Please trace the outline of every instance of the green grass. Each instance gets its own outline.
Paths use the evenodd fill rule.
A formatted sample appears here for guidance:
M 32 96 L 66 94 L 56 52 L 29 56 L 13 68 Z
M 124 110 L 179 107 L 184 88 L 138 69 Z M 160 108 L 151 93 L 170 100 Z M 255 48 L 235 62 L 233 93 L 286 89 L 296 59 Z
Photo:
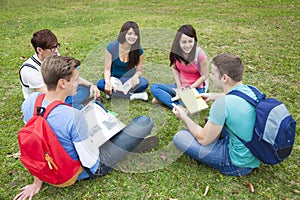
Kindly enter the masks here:
M 179 153 L 172 145 L 172 136 L 184 126 L 173 115 L 170 110 L 160 106 L 154 106 L 150 103 L 140 101 L 126 102 L 104 101 L 107 107 L 123 115 L 122 120 L 127 122 L 137 115 L 147 115 L 154 119 L 155 125 L 153 133 L 160 137 L 160 145 L 152 152 L 137 156 L 132 154 L 119 168 L 126 172 L 115 171 L 101 179 L 79 182 L 68 188 L 58 188 L 45 184 L 41 192 L 37 195 L 35 199 L 205 199 L 299 199 L 300 183 L 299 173 L 300 167 L 299 123 L 300 119 L 299 86 L 300 74 L 299 70 L 300 34 L 300 2 L 288 0 L 239 1 L 193 0 L 188 1 L 180 0 L 167 1 L 159 0 L 146 1 L 132 0 L 123 1 L 113 0 L 109 1 L 45 0 L 34 1 L 0 0 L 1 18 L 0 38 L 1 43 L 0 54 L 1 63 L 0 78 L 1 83 L 0 94 L 0 166 L 0 199 L 12 199 L 22 186 L 31 182 L 32 178 L 19 160 L 7 156 L 18 152 L 17 132 L 23 126 L 20 109 L 23 98 L 18 76 L 18 70 L 23 61 L 20 56 L 30 57 L 33 53 L 30 41 L 32 34 L 39 29 L 48 28 L 54 31 L 62 45 L 60 54 L 76 57 L 82 61 L 81 76 L 95 82 L 102 77 L 103 65 L 103 51 L 108 42 L 115 39 L 122 24 L 128 20 L 136 21 L 141 29 L 141 42 L 145 52 L 145 69 L 144 76 L 152 83 L 159 82 L 172 83 L 173 79 L 168 64 L 168 53 L 176 30 L 183 24 L 191 24 L 196 28 L 200 47 L 201 45 L 211 58 L 220 53 L 234 53 L 241 57 L 245 66 L 244 83 L 256 85 L 268 95 L 283 101 L 298 123 L 296 139 L 294 149 L 289 159 L 275 166 L 263 165 L 247 177 L 228 177 Z M 205 111 L 193 117 L 202 124 L 209 111 Z M 256 193 L 251 193 L 247 183 L 253 183 Z M 206 186 L 210 187 L 207 197 L 202 196 Z

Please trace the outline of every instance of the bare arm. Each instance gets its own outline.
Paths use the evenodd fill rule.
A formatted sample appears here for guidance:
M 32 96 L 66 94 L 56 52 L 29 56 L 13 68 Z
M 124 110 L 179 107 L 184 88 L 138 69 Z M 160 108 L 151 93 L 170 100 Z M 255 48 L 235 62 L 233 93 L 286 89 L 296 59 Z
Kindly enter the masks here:
M 188 129 L 199 143 L 204 146 L 205 146 L 213 142 L 219 136 L 221 132 L 223 127 L 219 125 L 212 124 L 212 123 L 208 121 L 203 128 L 197 124 L 189 117 L 188 117 L 183 108 L 177 105 L 173 104 L 173 112 L 176 116 L 178 118 L 182 120 L 186 125 Z
M 204 60 L 200 63 L 201 71 L 202 75 L 201 73 L 201 77 L 198 77 L 200 78 L 196 80 L 190 87 L 195 88 L 197 87 L 205 81 L 208 77 L 209 72 L 208 67 L 208 60 L 206 59 Z
M 105 87 L 105 93 L 110 94 L 111 96 L 112 92 L 112 88 L 113 89 L 112 85 L 110 81 L 111 73 L 112 56 L 107 50 L 105 50 L 105 54 L 104 71 Z
M 33 183 L 26 186 L 22 188 L 21 187 L 21 192 L 14 197 L 14 200 L 24 200 L 28 198 L 31 199 L 39 192 L 42 187 L 43 182 L 41 180 L 34 176 L 34 180 Z
M 202 97 L 203 97 L 203 99 L 207 102 L 215 100 L 225 95 L 225 93 L 203 93 L 199 95 Z
M 85 86 L 90 87 L 90 92 L 91 96 L 93 93 L 94 99 L 95 99 L 99 97 L 100 97 L 100 92 L 95 84 L 93 84 L 85 79 L 81 77 L 79 77 L 79 81 L 78 81 L 80 85 L 84 85 Z
M 181 85 L 179 77 L 179 73 L 175 66 L 175 64 L 174 64 L 171 66 L 173 75 L 177 88 L 181 89 Z
M 140 83 L 139 77 L 141 77 L 143 69 L 143 61 L 144 55 L 142 55 L 144 54 L 140 55 L 139 62 L 137 65 L 136 69 L 136 73 L 134 75 L 131 79 L 131 88 L 133 88 Z

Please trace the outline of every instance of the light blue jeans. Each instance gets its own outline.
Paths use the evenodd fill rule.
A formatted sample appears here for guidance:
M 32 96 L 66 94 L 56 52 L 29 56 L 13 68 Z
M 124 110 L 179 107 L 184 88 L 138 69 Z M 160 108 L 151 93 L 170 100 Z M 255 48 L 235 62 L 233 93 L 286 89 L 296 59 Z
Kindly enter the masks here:
M 152 129 L 154 125 L 152 119 L 146 116 L 141 116 L 133 119 L 131 123 L 99 148 L 100 156 L 100 165 L 98 170 L 95 175 L 98 176 L 104 176 L 120 161 L 140 143 L 146 136 L 150 134 Z
M 180 101 L 174 101 L 174 103 L 171 99 L 176 96 L 176 92 L 173 90 L 177 88 L 176 84 L 160 84 L 156 83 L 158 84 L 152 84 L 150 88 L 150 92 L 152 93 L 155 98 L 165 105 L 171 108 L 173 108 L 172 103 L 176 104 L 180 104 L 182 105 L 184 104 Z M 205 89 L 203 88 L 196 88 L 199 93 L 204 93 Z
M 221 172 L 223 174 L 231 176 L 241 176 L 246 175 L 253 171 L 253 168 L 238 167 L 233 165 L 230 158 L 229 153 L 228 147 L 230 134 L 222 132 L 223 138 L 216 141 L 206 146 L 201 145 L 187 129 L 180 131 L 176 133 L 173 140 L 175 145 L 178 149 L 196 160 L 214 168 Z
M 65 99 L 65 103 L 67 103 L 71 105 L 73 107 L 80 110 L 80 109 L 84 108 L 83 107 L 82 103 L 90 96 L 90 88 L 86 86 L 80 85 L 78 85 L 77 89 L 76 94 L 72 96 L 69 96 Z

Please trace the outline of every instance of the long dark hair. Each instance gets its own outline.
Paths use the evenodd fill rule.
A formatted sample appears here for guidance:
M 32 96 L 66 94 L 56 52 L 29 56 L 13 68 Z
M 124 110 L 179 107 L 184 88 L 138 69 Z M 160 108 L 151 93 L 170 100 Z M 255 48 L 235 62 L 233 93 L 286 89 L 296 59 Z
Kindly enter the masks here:
M 140 56 L 140 34 L 138 24 L 132 21 L 128 21 L 124 23 L 121 28 L 117 39 L 121 44 L 125 42 L 125 37 L 129 29 L 132 28 L 137 36 L 138 37 L 136 41 L 131 47 L 129 54 L 129 59 L 128 70 L 129 70 L 133 68 L 138 64 Z
M 197 46 L 197 38 L 196 31 L 191 25 L 185 24 L 187 25 L 182 25 L 178 30 L 172 44 L 170 55 L 169 54 L 170 66 L 174 65 L 175 59 L 185 63 L 186 65 L 190 63 L 194 60 L 196 48 Z M 195 42 L 193 47 L 187 59 L 184 58 L 182 48 L 181 50 L 179 42 L 181 38 L 181 36 L 184 34 L 190 37 L 194 38 Z

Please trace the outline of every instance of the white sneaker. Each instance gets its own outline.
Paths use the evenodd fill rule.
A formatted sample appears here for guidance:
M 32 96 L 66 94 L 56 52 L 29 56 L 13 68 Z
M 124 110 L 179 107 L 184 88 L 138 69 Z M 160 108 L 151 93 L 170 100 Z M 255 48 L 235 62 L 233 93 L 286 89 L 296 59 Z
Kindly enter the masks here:
M 140 93 L 132 93 L 130 97 L 130 100 L 139 99 L 146 101 L 148 100 L 148 96 L 147 92 L 142 92 Z
M 107 94 L 105 95 L 106 99 L 110 99 L 111 97 L 111 96 Z

